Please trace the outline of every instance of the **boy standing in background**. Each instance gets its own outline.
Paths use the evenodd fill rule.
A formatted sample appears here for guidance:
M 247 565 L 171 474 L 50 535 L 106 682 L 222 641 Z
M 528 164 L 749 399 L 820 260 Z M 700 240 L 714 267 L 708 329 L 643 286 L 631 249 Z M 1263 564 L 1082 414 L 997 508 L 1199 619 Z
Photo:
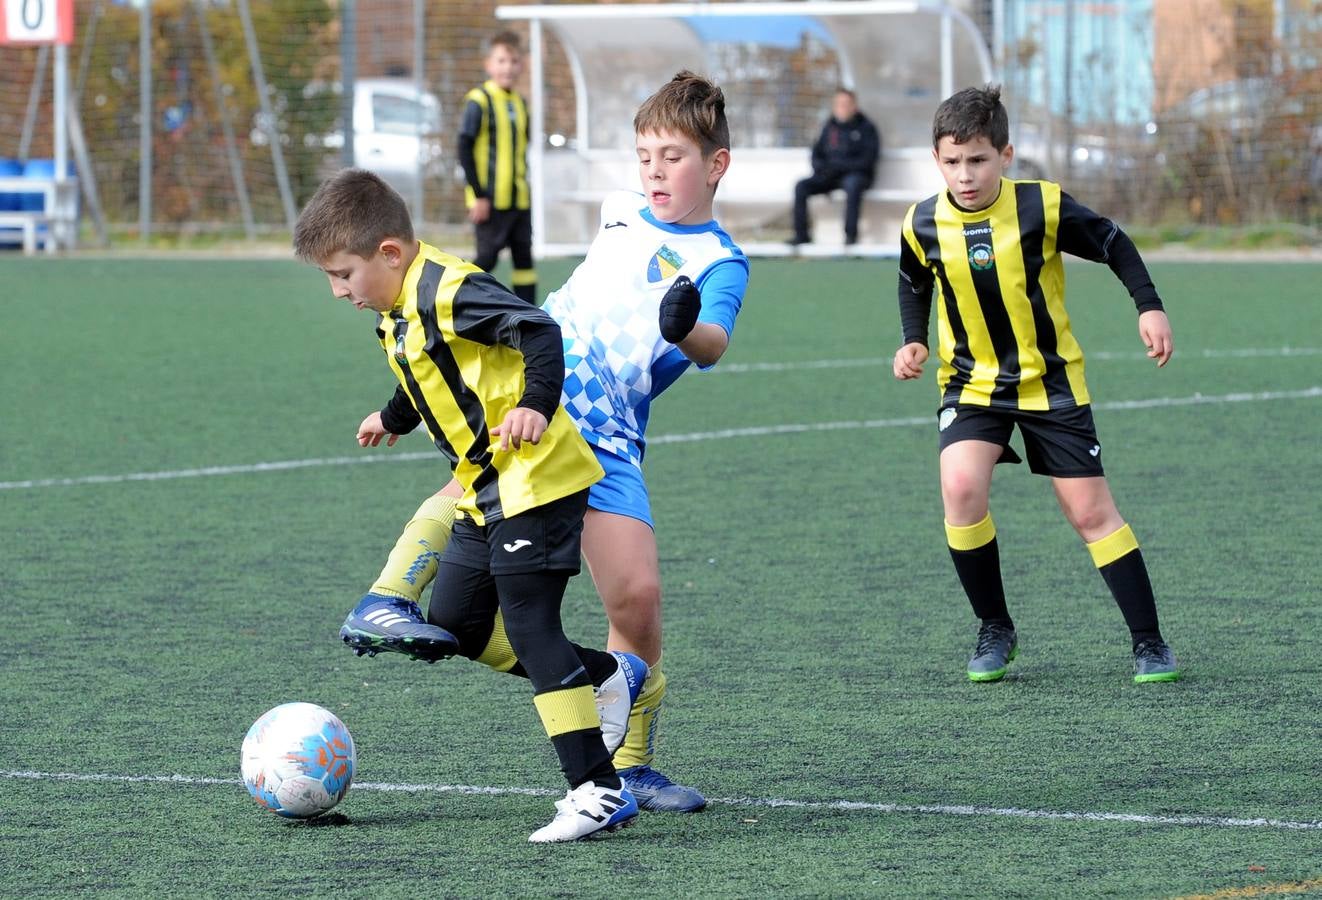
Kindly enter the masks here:
M 536 274 L 533 261 L 530 198 L 526 158 L 528 142 L 529 113 L 525 101 L 514 87 L 524 65 L 518 35 L 508 31 L 499 33 L 490 40 L 484 66 L 489 80 L 467 93 L 458 138 L 458 156 L 465 175 L 468 217 L 474 226 L 476 249 L 474 264 L 488 273 L 495 267 L 501 249 L 509 247 L 513 263 L 512 289 L 521 299 L 536 304 Z

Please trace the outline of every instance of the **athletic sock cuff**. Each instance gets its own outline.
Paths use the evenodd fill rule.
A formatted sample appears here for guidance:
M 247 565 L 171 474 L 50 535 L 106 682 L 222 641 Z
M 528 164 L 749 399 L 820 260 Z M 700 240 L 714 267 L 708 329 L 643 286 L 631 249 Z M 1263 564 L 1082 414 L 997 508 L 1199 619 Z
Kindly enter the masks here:
M 957 551 L 969 551 L 978 549 L 990 543 L 996 536 L 996 530 L 989 512 L 980 522 L 967 526 L 957 526 L 945 521 L 945 527 L 948 544 L 951 549 Z
M 458 499 L 447 495 L 437 494 L 430 497 L 422 503 L 416 512 L 414 518 L 426 518 L 452 526 L 455 518 L 455 511 Z
M 1139 545 L 1135 536 L 1129 525 L 1125 524 L 1111 534 L 1096 541 L 1088 543 L 1087 547 L 1092 557 L 1095 566 L 1100 569 L 1113 563 L 1132 552 L 1139 549 Z
M 538 713 L 548 736 L 552 738 L 565 733 L 601 727 L 601 721 L 595 705 L 595 696 L 591 684 L 537 694 L 533 699 Z

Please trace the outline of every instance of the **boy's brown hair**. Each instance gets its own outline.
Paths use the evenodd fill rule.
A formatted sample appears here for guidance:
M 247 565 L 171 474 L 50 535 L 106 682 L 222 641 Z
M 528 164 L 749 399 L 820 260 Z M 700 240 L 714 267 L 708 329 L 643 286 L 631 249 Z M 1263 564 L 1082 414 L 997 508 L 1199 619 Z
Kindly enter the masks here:
M 725 113 L 725 100 L 722 90 L 711 81 L 688 70 L 680 72 L 641 105 L 634 119 L 635 133 L 670 131 L 681 134 L 698 144 L 705 159 L 718 150 L 730 148 L 729 128 Z
M 407 206 L 401 196 L 376 174 L 362 169 L 348 168 L 340 171 L 322 183 L 300 214 L 294 229 L 293 246 L 298 258 L 316 265 L 343 250 L 366 259 L 374 257 L 383 239 L 394 238 L 410 244 L 415 238 Z
M 498 33 L 491 37 L 488 43 L 488 53 L 492 50 L 499 46 L 504 47 L 514 54 L 522 55 L 521 41 L 520 36 L 515 32 L 510 30 L 506 30 Z
M 956 93 L 942 102 L 935 113 L 932 133 L 933 147 L 937 147 L 942 137 L 950 136 L 955 143 L 962 144 L 981 136 L 986 138 L 998 152 L 1002 150 L 1009 144 L 1009 129 L 1008 114 L 1000 99 L 1000 86 L 987 85 L 982 88 L 966 88 Z

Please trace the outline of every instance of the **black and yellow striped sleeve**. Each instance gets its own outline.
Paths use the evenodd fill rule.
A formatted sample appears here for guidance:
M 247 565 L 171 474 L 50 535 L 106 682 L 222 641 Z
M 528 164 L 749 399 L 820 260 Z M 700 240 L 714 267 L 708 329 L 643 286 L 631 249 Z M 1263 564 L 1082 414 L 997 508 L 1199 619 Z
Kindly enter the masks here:
M 458 157 L 464 173 L 466 183 L 476 197 L 487 197 L 486 192 L 479 176 L 479 166 L 476 156 L 476 145 L 483 132 L 485 121 L 485 106 L 471 95 L 466 100 L 458 137 Z
M 935 281 L 934 274 L 919 255 L 920 250 L 915 248 L 916 243 L 912 226 L 917 204 L 906 213 L 901 237 L 897 287 L 902 333 L 902 343 L 920 343 L 928 346 L 932 294 Z
M 1130 237 L 1113 222 L 1074 200 L 1069 194 L 1061 192 L 1057 245 L 1057 250 L 1092 261 L 1106 263 L 1125 286 L 1139 311 L 1160 310 L 1163 305 L 1140 253 Z

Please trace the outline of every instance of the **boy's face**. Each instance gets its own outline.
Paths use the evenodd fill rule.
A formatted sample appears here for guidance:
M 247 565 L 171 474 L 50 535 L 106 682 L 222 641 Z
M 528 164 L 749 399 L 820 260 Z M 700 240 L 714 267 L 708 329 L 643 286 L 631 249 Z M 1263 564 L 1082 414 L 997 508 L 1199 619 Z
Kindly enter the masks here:
M 686 136 L 669 131 L 639 133 L 635 136 L 641 184 L 651 212 L 658 220 L 669 224 L 686 225 L 704 224 L 711 219 L 714 193 L 717 184 L 728 168 L 730 154 L 727 149 L 719 149 L 705 160 L 698 145 Z
M 503 44 L 495 44 L 489 51 L 484 64 L 487 75 L 503 90 L 511 90 L 522 71 L 522 57 L 520 53 Z
M 1009 144 L 999 152 L 985 136 L 979 135 L 964 143 L 956 143 L 951 136 L 942 136 L 933 152 L 951 196 L 962 209 L 979 212 L 993 204 L 999 195 L 1001 178 L 1013 159 L 1013 146 Z
M 401 291 L 406 270 L 404 249 L 400 242 L 393 239 L 383 241 L 377 251 L 369 260 L 348 251 L 339 251 L 321 262 L 319 266 L 328 277 L 333 295 L 337 298 L 348 300 L 356 309 L 370 309 L 382 314 L 392 309 Z

